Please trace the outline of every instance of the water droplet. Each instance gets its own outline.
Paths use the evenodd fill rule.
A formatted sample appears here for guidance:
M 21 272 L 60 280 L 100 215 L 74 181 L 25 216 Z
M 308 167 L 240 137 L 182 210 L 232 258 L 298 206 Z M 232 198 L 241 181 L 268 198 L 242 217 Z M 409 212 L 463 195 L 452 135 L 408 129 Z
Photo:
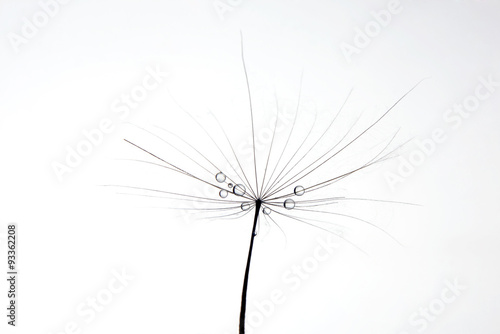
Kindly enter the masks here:
M 246 193 L 246 189 L 244 185 L 240 184 L 238 184 L 233 187 L 233 193 L 238 196 L 242 196 Z
M 249 203 L 242 203 L 241 205 L 241 209 L 244 211 L 248 211 L 251 207 L 251 204 Z
M 267 207 L 264 207 L 262 211 L 264 213 L 262 214 L 269 215 L 271 214 L 271 209 Z
M 304 187 L 300 186 L 296 186 L 294 189 L 294 191 L 295 195 L 300 196 L 304 195 L 305 191 Z
M 221 191 L 220 189 L 219 196 L 222 198 L 226 198 L 228 195 L 228 191 L 227 191 L 223 189 Z
M 220 172 L 218 174 L 217 173 L 215 177 L 217 181 L 217 182 L 221 183 L 225 181 L 226 179 L 226 175 L 224 173 Z
M 233 184 L 231 183 L 229 183 L 228 186 L 228 188 L 231 188 L 229 189 L 233 188 Z
M 288 200 L 285 200 L 283 204 L 286 209 L 291 210 L 295 208 L 295 201 L 291 199 L 286 199 Z

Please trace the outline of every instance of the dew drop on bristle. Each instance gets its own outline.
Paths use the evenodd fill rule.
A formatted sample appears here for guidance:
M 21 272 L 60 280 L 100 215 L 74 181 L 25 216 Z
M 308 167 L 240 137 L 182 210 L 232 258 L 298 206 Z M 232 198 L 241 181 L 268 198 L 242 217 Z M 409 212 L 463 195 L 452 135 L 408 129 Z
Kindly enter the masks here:
M 251 205 L 250 203 L 242 203 L 241 205 L 241 209 L 244 211 L 248 211 L 250 209 Z
M 272 214 L 271 213 L 271 209 L 267 207 L 264 207 L 262 210 L 263 214 L 268 215 Z
M 218 174 L 217 173 L 215 177 L 217 181 L 217 182 L 221 183 L 225 181 L 226 179 L 226 175 L 224 173 L 220 172 Z
M 296 186 L 294 189 L 294 191 L 295 195 L 300 196 L 304 195 L 305 191 L 304 187 L 300 186 Z
M 284 201 L 283 205 L 286 209 L 291 210 L 295 208 L 295 201 L 291 199 L 288 199 Z
M 228 188 L 231 188 L 229 189 L 233 188 L 233 184 L 231 183 L 229 183 L 228 186 Z
M 246 189 L 244 185 L 240 184 L 238 184 L 233 187 L 233 193 L 238 196 L 242 196 L 246 193 Z
M 228 191 L 227 191 L 223 189 L 221 191 L 220 189 L 219 196 L 222 198 L 226 198 L 228 195 Z

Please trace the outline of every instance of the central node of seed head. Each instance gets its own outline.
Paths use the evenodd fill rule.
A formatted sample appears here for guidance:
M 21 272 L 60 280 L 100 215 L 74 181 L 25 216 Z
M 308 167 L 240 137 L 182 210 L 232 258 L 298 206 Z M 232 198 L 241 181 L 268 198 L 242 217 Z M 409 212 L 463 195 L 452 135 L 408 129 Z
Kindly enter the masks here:
M 263 206 L 263 202 L 261 198 L 257 198 L 255 201 L 256 214 L 256 218 L 259 215 L 260 211 L 261 210 Z

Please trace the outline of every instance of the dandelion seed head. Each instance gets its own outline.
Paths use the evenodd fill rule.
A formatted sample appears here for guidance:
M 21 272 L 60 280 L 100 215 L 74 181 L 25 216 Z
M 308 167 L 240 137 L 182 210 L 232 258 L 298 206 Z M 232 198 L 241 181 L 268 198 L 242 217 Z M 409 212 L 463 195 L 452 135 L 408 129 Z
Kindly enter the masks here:
M 187 194 L 185 189 L 198 190 L 184 185 L 180 191 L 141 187 L 128 187 L 146 192 L 143 196 L 150 198 L 170 198 L 180 203 L 199 203 L 200 207 L 181 209 L 190 210 L 193 215 L 211 213 L 207 218 L 212 219 L 238 219 L 255 212 L 242 294 L 240 313 L 240 334 L 244 334 L 245 328 L 246 297 L 254 239 L 260 232 L 261 218 L 258 213 L 264 214 L 263 224 L 273 223 L 284 234 L 280 224 L 291 222 L 300 223 L 334 234 L 366 254 L 364 251 L 347 238 L 332 231 L 341 219 L 358 222 L 379 230 L 394 238 L 379 226 L 361 217 L 338 212 L 338 207 L 330 208 L 339 201 L 376 201 L 363 198 L 332 197 L 329 191 L 335 184 L 374 165 L 390 159 L 397 149 L 389 148 L 397 133 L 391 138 L 376 145 L 376 151 L 369 150 L 367 157 L 363 156 L 352 166 L 339 166 L 339 161 L 346 161 L 345 152 L 356 148 L 356 144 L 390 112 L 414 87 L 405 94 L 373 122 L 359 130 L 355 127 L 359 117 L 344 131 L 329 131 L 338 125 L 336 121 L 353 90 L 348 94 L 340 108 L 333 115 L 329 115 L 330 121 L 319 133 L 315 133 L 316 118 L 309 129 L 298 115 L 304 112 L 301 107 L 302 75 L 300 81 L 300 87 L 293 119 L 288 132 L 278 137 L 278 116 L 274 123 L 271 140 L 266 152 L 267 158 L 256 155 L 256 126 L 247 71 L 243 59 L 243 64 L 248 93 L 251 137 L 251 151 L 249 164 L 238 156 L 230 137 L 214 115 L 214 119 L 221 129 L 222 137 L 212 136 L 203 124 L 181 107 L 184 112 L 203 130 L 207 137 L 205 141 L 219 150 L 214 156 L 206 153 L 196 145 L 180 139 L 187 147 L 187 151 L 170 143 L 161 136 L 149 131 L 145 131 L 175 150 L 184 161 L 177 161 L 171 157 L 125 140 L 130 144 L 156 160 L 155 162 L 141 161 L 151 167 L 160 168 L 205 185 L 209 190 L 204 193 Z M 307 199 L 302 200 L 289 198 L 295 196 L 303 196 L 307 190 L 308 194 Z M 281 109 L 276 95 L 276 115 Z M 334 139 L 329 138 L 330 132 L 338 134 Z M 322 142 L 328 143 L 328 147 L 321 147 Z M 259 167 L 264 167 L 263 171 L 259 172 Z M 337 218 L 333 224 L 331 217 Z M 219 192 L 219 198 L 213 194 Z M 229 196 L 230 192 L 237 197 Z

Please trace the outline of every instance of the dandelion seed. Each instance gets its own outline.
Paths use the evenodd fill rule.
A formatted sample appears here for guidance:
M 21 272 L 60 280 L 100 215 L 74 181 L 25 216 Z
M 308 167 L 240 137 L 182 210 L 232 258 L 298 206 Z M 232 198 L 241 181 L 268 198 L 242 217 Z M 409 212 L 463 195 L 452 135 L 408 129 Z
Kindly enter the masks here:
M 355 132 L 356 121 L 334 141 L 328 141 L 328 149 L 316 152 L 319 143 L 325 142 L 326 136 L 334 126 L 351 93 L 351 91 L 331 121 L 318 138 L 309 143 L 314 136 L 313 129 L 316 125 L 316 117 L 305 138 L 299 137 L 300 145 L 291 153 L 288 149 L 292 139 L 296 138 L 302 83 L 302 74 L 295 117 L 278 160 L 271 159 L 275 138 L 278 121 L 277 117 L 263 173 L 258 173 L 258 164 L 255 146 L 255 128 L 249 80 L 244 58 L 242 41 L 241 56 L 248 94 L 252 141 L 253 175 L 247 174 L 228 136 L 214 115 L 231 151 L 227 153 L 222 149 L 220 144 L 200 122 L 173 100 L 207 135 L 207 141 L 215 146 L 229 168 L 223 168 L 214 159 L 183 139 L 177 137 L 193 154 L 189 155 L 157 134 L 143 129 L 147 133 L 167 144 L 197 166 L 198 171 L 193 171 L 175 162 L 167 161 L 164 157 L 128 140 L 125 141 L 140 150 L 155 161 L 130 160 L 152 168 L 158 168 L 199 183 L 218 191 L 219 196 L 207 195 L 196 195 L 145 187 L 125 187 L 131 190 L 141 191 L 141 194 L 130 194 L 150 198 L 167 199 L 181 203 L 195 203 L 207 206 L 199 208 L 177 208 L 191 211 L 195 214 L 205 214 L 210 211 L 216 214 L 205 218 L 212 219 L 236 219 L 244 217 L 255 209 L 242 290 L 239 323 L 239 333 L 244 334 L 248 284 L 254 240 L 259 233 L 260 212 L 262 212 L 266 224 L 270 221 L 284 234 L 280 224 L 281 220 L 298 222 L 336 235 L 364 253 L 364 251 L 345 237 L 334 232 L 330 228 L 335 225 L 328 219 L 312 219 L 310 213 L 331 217 L 342 218 L 372 227 L 389 234 L 378 226 L 362 218 L 333 211 L 312 209 L 324 206 L 329 207 L 340 201 L 367 201 L 371 199 L 325 196 L 321 196 L 319 190 L 331 187 L 337 183 L 363 170 L 392 158 L 398 147 L 389 151 L 396 134 L 387 142 L 380 143 L 381 148 L 355 167 L 332 175 L 331 170 L 321 179 L 312 182 L 311 176 L 327 170 L 326 166 L 339 157 L 341 153 L 359 141 L 363 136 L 386 116 L 414 87 L 407 92 L 389 108 L 375 121 L 361 131 Z M 276 101 L 276 113 L 280 109 Z M 288 192 L 294 184 L 293 192 Z M 235 196 L 229 196 L 231 191 Z M 221 171 L 227 171 L 227 175 Z M 225 188 L 224 182 L 228 182 Z

